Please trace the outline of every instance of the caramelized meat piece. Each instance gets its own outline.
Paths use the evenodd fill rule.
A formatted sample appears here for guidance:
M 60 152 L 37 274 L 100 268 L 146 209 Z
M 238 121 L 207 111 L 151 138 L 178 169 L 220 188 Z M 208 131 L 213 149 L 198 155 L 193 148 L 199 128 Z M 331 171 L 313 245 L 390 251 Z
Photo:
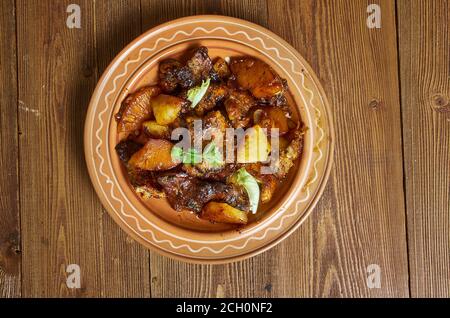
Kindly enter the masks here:
M 212 72 L 212 62 L 208 54 L 208 49 L 202 46 L 194 50 L 191 58 L 186 63 L 184 66 L 178 61 L 173 59 L 169 59 L 161 62 L 159 69 L 160 86 L 165 92 L 170 93 L 176 90 L 179 85 L 184 89 L 187 89 L 200 84 L 204 80 L 210 76 Z
M 183 170 L 192 176 L 204 178 L 210 178 L 216 180 L 223 180 L 228 174 L 225 168 L 225 159 L 223 153 L 225 150 L 225 144 L 226 128 L 229 126 L 227 121 L 220 111 L 212 111 L 205 116 L 203 122 L 203 138 L 205 138 L 203 146 L 205 146 L 213 141 L 218 145 L 223 145 L 218 147 L 218 151 L 222 153 L 222 163 L 215 162 L 212 166 L 208 161 L 204 160 L 201 162 L 194 165 L 187 164 L 183 166 Z
M 195 111 L 198 116 L 202 116 L 204 114 L 208 111 L 212 109 L 222 100 L 226 97 L 228 93 L 228 89 L 226 85 L 220 84 L 212 83 L 208 88 L 205 94 L 201 100 L 195 108 Z
M 208 49 L 203 46 L 195 50 L 191 59 L 187 61 L 186 65 L 190 70 L 192 74 L 194 85 L 197 85 L 201 83 L 201 81 L 209 77 L 212 67 L 212 62 L 208 54 Z
M 167 59 L 169 60 L 162 61 L 159 66 L 159 73 L 160 85 L 164 92 L 169 93 L 173 92 L 177 87 L 179 82 L 178 79 L 178 73 L 182 66 L 180 62 L 174 59 Z
M 219 57 L 215 62 L 213 66 L 213 70 L 219 79 L 220 79 L 224 81 L 232 74 L 228 65 L 224 59 Z
M 227 114 L 232 123 L 234 128 L 242 128 L 247 127 L 250 121 L 250 117 L 247 116 L 248 112 L 256 103 L 254 99 L 251 95 L 244 91 L 232 90 L 229 95 L 224 104 Z
M 145 184 L 146 185 L 135 186 L 133 187 L 136 194 L 140 196 L 143 200 L 147 200 L 151 198 L 155 198 L 157 199 L 164 198 L 166 197 L 165 193 L 161 190 L 159 190 L 155 187 L 151 185 Z
M 245 58 L 235 59 L 232 61 L 230 66 L 231 70 L 236 77 L 236 81 L 242 89 L 248 89 L 255 98 L 264 100 L 269 99 L 284 92 L 283 80 L 279 76 L 269 65 L 262 61 L 251 57 L 243 57 Z
M 265 174 L 258 177 L 261 182 L 260 187 L 261 185 L 261 190 L 260 199 L 261 203 L 265 203 L 269 202 L 272 198 L 278 185 L 278 181 L 276 177 L 274 175 L 270 174 Z
M 196 177 L 203 179 L 209 179 L 221 181 L 224 180 L 222 176 L 227 174 L 225 167 L 225 163 L 218 167 L 212 167 L 204 160 L 199 163 L 194 165 L 190 164 L 184 164 L 182 167 L 183 170 L 191 176 Z
M 236 171 L 237 171 L 238 167 L 236 164 L 227 164 L 223 167 L 219 169 L 206 169 L 201 165 L 194 165 L 186 164 L 181 167 L 186 173 L 193 177 L 196 177 L 202 179 L 208 179 L 216 181 L 224 181 Z
M 165 194 L 160 185 L 156 181 L 156 176 L 155 172 L 148 171 L 130 168 L 129 166 L 128 171 L 129 179 L 132 186 L 137 195 L 139 195 L 142 199 L 146 200 L 152 198 L 164 198 Z
M 177 72 L 177 79 L 182 88 L 190 88 L 193 86 L 200 85 L 202 81 L 209 77 L 211 73 L 212 67 L 212 62 L 208 54 L 208 49 L 202 46 L 196 49 L 193 53 L 192 57 L 187 61 L 185 66 L 181 67 Z
M 226 130 L 229 126 L 229 125 L 226 119 L 222 114 L 220 111 L 212 111 L 207 114 L 204 118 L 204 129 L 215 129 L 223 134 L 225 134 Z
M 128 140 L 131 140 L 139 144 L 144 145 L 147 143 L 150 138 L 142 129 L 139 133 L 137 130 L 136 134 L 131 134 L 128 138 Z
M 199 213 L 205 204 L 212 201 L 224 202 L 240 210 L 245 211 L 249 211 L 249 201 L 244 189 L 240 187 L 231 184 L 227 184 L 220 182 L 208 182 L 191 177 L 185 173 L 171 173 L 157 178 L 158 183 L 163 187 L 169 202 L 174 209 L 179 211 L 184 208 Z
M 120 160 L 125 163 L 127 163 L 133 154 L 139 150 L 142 146 L 142 145 L 134 141 L 130 140 L 123 140 L 116 145 L 115 149 L 118 155 Z
M 177 72 L 177 81 L 183 89 L 188 89 L 196 85 L 194 79 L 193 74 L 189 68 L 188 66 L 182 66 Z
M 203 145 L 204 146 L 212 140 L 219 138 L 223 139 L 225 135 L 226 130 L 229 126 L 228 122 L 224 116 L 220 111 L 210 111 L 207 115 L 203 117 L 191 116 L 186 116 L 186 127 L 189 129 L 191 140 L 190 146 L 194 146 L 194 138 L 197 134 L 199 138 L 205 138 Z M 202 125 L 196 126 L 196 121 L 200 121 Z M 198 131 L 194 130 L 197 127 L 202 128 Z
M 149 86 L 140 89 L 136 92 L 127 96 L 127 98 L 123 101 L 119 111 L 116 115 L 116 119 L 118 122 L 117 130 L 122 141 L 131 134 L 140 129 L 142 123 L 150 118 L 152 114 L 152 109 L 150 106 L 150 101 L 152 97 L 158 95 L 160 91 L 159 87 L 153 86 Z
M 301 155 L 303 148 L 303 140 L 304 132 L 300 129 L 295 129 L 291 134 L 290 138 L 291 140 L 289 145 L 284 150 L 280 151 L 279 160 L 276 164 L 276 168 L 275 175 L 276 177 L 281 179 L 285 177 L 291 168 L 294 164 L 295 160 Z
M 269 104 L 273 106 L 280 107 L 285 111 L 290 112 L 290 109 L 286 98 L 284 92 L 288 90 L 288 88 L 287 81 L 283 79 L 282 81 L 283 85 L 283 93 L 280 93 L 273 96 L 269 98 L 262 98 L 258 100 L 262 103 L 264 103 Z

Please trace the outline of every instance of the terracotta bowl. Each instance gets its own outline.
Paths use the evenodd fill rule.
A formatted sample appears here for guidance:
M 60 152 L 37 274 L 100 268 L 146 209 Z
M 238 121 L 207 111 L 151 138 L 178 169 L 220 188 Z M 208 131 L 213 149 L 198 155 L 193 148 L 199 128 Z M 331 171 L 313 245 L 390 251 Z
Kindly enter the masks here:
M 294 48 L 276 35 L 262 27 L 243 20 L 221 16 L 193 16 L 172 21 L 154 28 L 137 38 L 116 57 L 103 74 L 91 99 L 85 124 L 84 139 L 86 162 L 93 185 L 101 201 L 113 219 L 132 237 L 145 246 L 170 257 L 190 262 L 203 263 L 224 263 L 253 256 L 275 245 L 295 230 L 305 219 L 321 195 L 330 171 L 334 140 L 332 122 L 327 100 L 321 86 L 311 68 Z M 215 224 L 199 219 L 194 213 L 174 211 L 165 199 L 152 199 L 144 202 L 135 195 L 128 182 L 126 174 L 113 148 L 118 142 L 114 117 L 126 95 L 145 85 L 156 84 L 158 64 L 162 59 L 182 57 L 190 48 L 206 45 L 212 58 L 248 55 L 256 57 L 271 65 L 289 83 L 288 99 L 292 109 L 294 119 L 300 118 L 307 127 L 302 158 L 290 171 L 289 175 L 270 204 L 262 206 L 247 226 L 237 229 L 229 225 Z

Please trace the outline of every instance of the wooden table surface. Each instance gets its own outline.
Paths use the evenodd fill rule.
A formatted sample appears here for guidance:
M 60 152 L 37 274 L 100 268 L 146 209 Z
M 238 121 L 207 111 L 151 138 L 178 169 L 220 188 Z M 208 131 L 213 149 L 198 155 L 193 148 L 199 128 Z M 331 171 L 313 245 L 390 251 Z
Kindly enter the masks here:
M 73 0 L 1 0 L 0 5 L 0 146 L 0 297 L 213 297 L 423 297 L 450 297 L 450 1 L 438 0 L 341 0 L 337 1 L 253 0 L 166 1 L 152 0 L 131 1 Z M 219 266 L 188 265 L 150 252 L 129 238 L 112 220 L 103 208 L 92 187 L 86 169 L 83 150 L 83 126 L 89 99 L 101 74 L 113 58 L 126 44 L 149 28 L 178 17 L 207 13 L 233 16 L 260 24 L 286 39 L 305 57 L 320 78 L 331 104 L 336 130 L 335 162 L 324 195 L 308 220 L 290 237 L 270 251 L 245 261 Z M 66 28 L 67 6 L 75 2 L 81 7 L 81 28 Z M 381 9 L 381 28 L 369 29 L 366 24 L 367 5 L 377 3 Z M 68 264 L 79 264 L 81 269 L 81 289 L 69 289 L 66 285 Z M 377 263 L 381 271 L 381 288 L 369 288 L 367 267 Z

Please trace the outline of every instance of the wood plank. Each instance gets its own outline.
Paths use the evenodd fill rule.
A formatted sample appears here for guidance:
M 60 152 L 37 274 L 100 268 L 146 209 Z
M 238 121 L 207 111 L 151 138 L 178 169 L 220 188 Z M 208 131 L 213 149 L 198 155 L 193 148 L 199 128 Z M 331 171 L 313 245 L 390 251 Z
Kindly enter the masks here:
M 23 281 L 24 296 L 49 296 L 94 295 L 100 290 L 101 280 L 99 258 L 98 215 L 101 209 L 91 188 L 85 186 L 89 181 L 85 168 L 82 147 L 82 132 L 85 110 L 95 82 L 94 72 L 95 62 L 92 7 L 86 2 L 80 4 L 82 11 L 82 29 L 68 29 L 65 24 L 67 7 L 70 2 L 41 1 L 32 4 L 18 0 L 19 92 L 20 103 L 29 110 L 20 112 L 19 120 L 22 131 L 20 150 L 25 159 L 20 164 L 20 177 L 24 185 L 21 189 L 21 212 L 24 230 Z M 65 286 L 66 266 L 72 263 L 80 264 L 83 290 L 71 291 Z
M 265 254 L 236 264 L 212 266 L 186 264 L 163 257 L 151 252 L 152 297 L 159 297 L 249 297 L 266 297 L 270 295 L 271 286 L 270 280 L 272 269 L 270 265 L 271 259 Z M 265 1 L 248 0 L 244 1 L 171 1 L 141 0 L 143 29 L 145 30 L 164 22 L 180 17 L 198 14 L 223 14 L 245 19 L 263 25 L 267 24 L 267 15 Z
M 109 260 L 103 263 L 102 271 L 108 273 L 102 283 L 103 296 L 108 297 L 150 297 L 150 275 L 149 254 L 148 250 L 127 236 L 106 212 L 102 214 L 101 221 L 103 248 L 103 258 Z M 140 2 L 132 0 L 123 0 L 119 1 L 95 1 L 95 21 L 98 74 L 98 78 L 116 55 L 130 42 L 141 33 Z
M 291 43 L 310 63 L 323 84 L 332 108 L 336 130 L 336 145 L 332 175 L 322 199 L 309 219 L 299 230 L 273 251 L 272 260 L 274 268 L 278 268 L 277 282 L 273 286 L 275 295 L 293 296 L 372 297 L 388 296 L 408 297 L 408 276 L 407 249 L 405 235 L 405 214 L 402 171 L 401 129 L 397 66 L 395 10 L 394 2 L 380 0 L 382 29 L 367 29 L 366 24 L 368 1 L 269 1 L 268 23 L 270 28 Z M 366 284 L 366 267 L 371 264 L 378 264 L 381 269 L 381 289 L 369 289 Z
M 406 185 L 406 202 L 407 206 L 411 293 L 412 297 L 450 297 L 450 233 L 450 101 L 450 1 L 413 1 L 397 1 L 399 25 L 399 38 L 404 145 L 404 154 Z
M 257 23 L 261 25 L 265 26 L 267 21 L 266 0 L 245 0 L 241 1 L 237 0 L 188 0 L 168 1 L 146 0 L 141 0 L 143 30 L 146 30 L 165 22 L 175 19 L 191 15 L 208 14 L 228 15 Z
M 1 129 L 0 136 L 0 164 L 1 168 L 0 173 L 0 297 L 19 297 L 21 293 L 21 278 L 20 274 L 21 256 L 19 205 L 19 198 L 18 161 L 19 157 L 18 150 L 17 104 L 16 35 L 15 6 L 13 0 L 0 1 L 0 48 L 0 125 Z
M 93 190 L 86 170 L 83 149 L 83 129 L 86 110 L 96 81 L 95 61 L 93 1 L 77 1 L 81 8 L 81 29 L 70 29 L 66 27 L 67 7 L 72 1 L 39 1 L 33 2 L 17 0 L 19 99 L 20 106 L 19 123 L 22 134 L 20 138 L 20 151 L 22 158 L 20 162 L 20 200 L 23 235 L 23 247 L 22 280 L 24 297 L 97 296 L 102 295 L 102 282 L 106 280 L 105 263 L 114 261 L 102 257 L 107 252 L 102 244 L 101 230 L 102 207 Z M 69 289 L 66 284 L 67 275 L 66 269 L 69 264 L 78 264 L 81 269 L 81 289 Z

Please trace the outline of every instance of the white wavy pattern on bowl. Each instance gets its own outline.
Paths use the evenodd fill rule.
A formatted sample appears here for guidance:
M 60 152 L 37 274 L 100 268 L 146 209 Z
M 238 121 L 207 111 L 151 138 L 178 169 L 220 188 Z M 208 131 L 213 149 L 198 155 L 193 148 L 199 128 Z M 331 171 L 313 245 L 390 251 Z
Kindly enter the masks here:
M 113 79 L 113 88 L 106 94 L 104 99 L 106 107 L 97 115 L 100 125 L 95 134 L 98 141 L 95 151 L 100 159 L 99 172 L 106 179 L 106 183 L 111 185 L 110 193 L 111 197 L 120 204 L 120 213 L 125 217 L 134 221 L 138 229 L 143 233 L 149 233 L 153 241 L 159 244 L 163 243 L 168 245 L 174 249 L 180 249 L 185 248 L 194 253 L 198 253 L 204 250 L 207 250 L 214 254 L 219 254 L 228 249 L 234 249 L 239 250 L 244 248 L 252 241 L 265 239 L 268 233 L 273 231 L 277 231 L 281 229 L 285 221 L 298 213 L 299 204 L 307 201 L 310 196 L 310 186 L 318 180 L 319 176 L 317 166 L 318 162 L 324 157 L 320 145 L 324 139 L 325 135 L 323 128 L 320 126 L 321 112 L 313 103 L 314 96 L 314 92 L 305 86 L 305 75 L 301 72 L 297 72 L 294 68 L 295 65 L 291 59 L 280 56 L 278 49 L 273 47 L 267 47 L 262 38 L 258 37 L 250 37 L 245 31 L 229 32 L 225 27 L 216 27 L 210 30 L 200 27 L 196 27 L 192 32 L 179 31 L 175 32 L 170 38 L 159 38 L 155 43 L 152 48 L 142 48 L 139 53 L 137 58 L 129 61 L 125 65 L 124 71 Z M 209 34 L 219 30 L 224 32 L 229 36 L 234 36 L 238 34 L 242 34 L 250 41 L 258 41 L 262 44 L 263 48 L 269 51 L 274 51 L 279 59 L 290 62 L 292 73 L 301 76 L 303 89 L 310 94 L 309 104 L 316 111 L 316 118 L 315 122 L 316 126 L 320 132 L 320 136 L 315 146 L 319 153 L 313 165 L 314 171 L 314 176 L 307 184 L 305 188 L 305 196 L 297 201 L 293 212 L 282 216 L 278 226 L 268 227 L 261 235 L 255 236 L 250 236 L 243 244 L 239 245 L 228 244 L 219 249 L 215 249 L 208 246 L 201 247 L 196 249 L 186 244 L 176 245 L 171 241 L 167 239 L 158 239 L 151 229 L 143 228 L 138 220 L 135 216 L 127 214 L 124 210 L 124 205 L 121 199 L 115 196 L 114 191 L 114 183 L 107 174 L 103 172 L 103 167 L 105 160 L 102 156 L 99 150 L 103 143 L 102 139 L 100 138 L 99 134 L 102 129 L 104 124 L 101 117 L 109 109 L 108 97 L 116 91 L 117 88 L 116 81 L 127 74 L 129 65 L 135 63 L 141 59 L 142 53 L 154 51 L 160 41 L 169 43 L 176 38 L 177 35 L 182 34 L 186 36 L 190 36 L 199 31 Z M 278 211 L 283 212 L 288 208 L 284 204 Z

